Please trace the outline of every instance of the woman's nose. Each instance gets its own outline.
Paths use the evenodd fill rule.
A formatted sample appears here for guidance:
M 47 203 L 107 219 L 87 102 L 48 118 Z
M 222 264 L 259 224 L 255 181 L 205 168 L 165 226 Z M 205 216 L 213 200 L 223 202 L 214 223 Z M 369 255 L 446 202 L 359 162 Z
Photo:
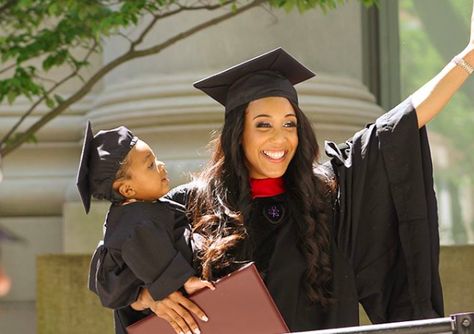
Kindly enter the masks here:
M 272 135 L 271 140 L 273 142 L 277 143 L 281 143 L 286 141 L 286 134 L 284 130 L 282 129 L 275 129 Z

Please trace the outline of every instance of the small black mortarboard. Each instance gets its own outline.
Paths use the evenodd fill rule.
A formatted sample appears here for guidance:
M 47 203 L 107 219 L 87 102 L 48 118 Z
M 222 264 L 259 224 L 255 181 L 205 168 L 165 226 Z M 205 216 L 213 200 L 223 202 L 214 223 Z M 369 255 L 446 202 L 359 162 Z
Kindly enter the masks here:
M 225 106 L 226 112 L 260 98 L 272 96 L 281 96 L 287 98 L 298 106 L 298 100 L 296 92 L 293 86 L 314 76 L 315 74 L 282 49 L 281 47 L 244 62 L 194 83 L 194 87 L 198 88 L 220 103 Z
M 105 199 L 114 202 L 123 200 L 122 196 L 113 190 L 112 185 L 123 160 L 136 143 L 138 139 L 127 128 L 122 126 L 112 130 L 100 131 L 94 136 L 93 135 L 90 122 L 87 122 L 80 162 L 76 182 L 86 213 L 90 211 L 90 204 L 92 196 L 98 199 Z
M 93 135 L 90 122 L 88 120 L 84 136 L 84 140 L 82 150 L 78 171 L 76 183 L 85 209 L 87 214 L 89 212 L 91 199 L 91 194 L 89 184 L 89 177 L 88 179 L 89 171 L 88 165 L 90 154 L 90 144 L 93 139 Z

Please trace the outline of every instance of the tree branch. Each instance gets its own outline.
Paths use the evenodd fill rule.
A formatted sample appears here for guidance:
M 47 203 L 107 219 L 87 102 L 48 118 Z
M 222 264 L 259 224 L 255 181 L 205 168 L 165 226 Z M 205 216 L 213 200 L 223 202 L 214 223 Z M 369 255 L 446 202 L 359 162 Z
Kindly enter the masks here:
M 134 41 L 132 42 L 130 46 L 129 51 L 132 52 L 134 51 L 137 45 L 141 44 L 145 37 L 150 31 L 159 19 L 160 18 L 158 15 L 154 15 L 152 20 L 151 21 L 140 34 L 138 38 Z M 178 12 L 180 11 L 175 11 Z
M 2 74 L 15 67 L 16 65 L 16 63 L 14 63 L 0 70 L 0 74 Z
M 210 10 L 214 10 L 225 6 L 235 1 L 236 0 L 229 0 L 222 3 L 213 5 L 209 5 L 193 6 L 195 5 L 189 6 L 185 6 L 177 5 L 182 9 L 191 11 L 192 10 L 201 10 L 205 9 Z
M 66 82 L 78 75 L 80 68 L 76 68 L 75 70 L 58 82 L 57 82 L 40 98 L 26 111 L 8 132 L 0 141 L 0 151 L 2 153 L 3 147 L 20 126 L 25 120 L 36 108 L 40 104 L 46 99 L 46 97 Z M 88 60 L 97 46 L 97 41 L 94 41 L 94 43 L 85 56 L 84 55 L 83 61 Z M 34 132 L 29 133 L 28 130 L 23 134 L 27 134 L 27 136 Z M 28 137 L 26 137 L 24 141 L 26 141 Z M 5 154 L 0 153 L 1 156 Z
M 264 0 L 254 0 L 254 1 L 233 11 L 210 20 L 200 24 L 188 30 L 178 34 L 170 38 L 162 43 L 146 49 L 135 51 L 136 55 L 135 57 L 142 57 L 161 52 L 164 49 L 187 37 L 196 33 L 211 26 L 215 25 L 232 17 L 242 13 L 261 4 L 265 2 Z
M 48 82 L 53 84 L 57 84 L 58 82 L 54 80 L 35 74 L 34 76 L 33 74 L 33 77 L 41 81 Z
M 137 46 L 141 44 L 146 36 L 154 26 L 158 20 L 177 14 L 182 11 L 200 10 L 205 9 L 209 10 L 213 10 L 224 7 L 229 4 L 235 0 L 229 0 L 221 4 L 210 5 L 194 6 L 188 7 L 190 6 L 182 6 L 178 4 L 178 9 L 167 12 L 163 14 L 156 14 L 150 13 L 153 17 L 152 21 L 148 24 L 146 28 L 141 32 L 139 37 L 135 41 L 131 43 L 130 50 L 135 50 Z
M 25 112 L 15 124 L 0 141 L 0 151 L 0 155 L 5 156 L 6 154 L 1 153 L 3 149 L 1 145 L 5 145 L 10 138 L 25 120 L 36 108 L 40 104 L 44 101 L 49 94 L 50 94 L 58 87 L 75 76 L 76 76 L 77 72 L 78 71 L 74 71 L 53 86 L 42 96 Z M 25 136 L 25 137 L 22 143 L 27 140 L 30 134 L 35 132 L 31 132 L 26 131 L 26 132 L 22 134 L 19 139 Z M 27 134 L 27 136 L 24 135 Z
M 120 31 L 117 35 L 125 39 L 126 39 L 131 45 L 134 41 L 131 39 L 125 34 L 121 32 Z
M 238 15 L 265 2 L 267 0 L 255 0 L 250 3 L 235 10 L 195 26 L 183 32 L 178 34 L 162 43 L 152 47 L 138 51 L 134 50 L 129 50 L 125 53 L 107 64 L 95 73 L 81 88 L 59 105 L 44 115 L 19 136 L 14 142 L 0 149 L 0 155 L 4 157 L 28 140 L 31 134 L 35 133 L 50 121 L 60 114 L 70 106 L 85 96 L 99 80 L 112 70 L 124 63 L 133 59 L 143 57 L 157 53 L 181 40 L 209 27 L 217 24 L 230 18 Z M 168 13 L 162 14 L 167 15 Z

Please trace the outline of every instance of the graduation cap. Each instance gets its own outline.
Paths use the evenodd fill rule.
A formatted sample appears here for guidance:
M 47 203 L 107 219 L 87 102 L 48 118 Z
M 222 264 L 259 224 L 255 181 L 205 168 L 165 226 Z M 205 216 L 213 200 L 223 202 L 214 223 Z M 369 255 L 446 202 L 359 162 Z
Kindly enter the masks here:
M 244 62 L 194 83 L 194 87 L 200 89 L 225 107 L 226 112 L 260 98 L 272 96 L 279 96 L 287 98 L 298 106 L 298 99 L 296 91 L 293 86 L 316 75 L 281 48 L 278 48 L 271 51 Z
M 114 202 L 122 201 L 124 198 L 111 187 L 123 160 L 136 143 L 138 139 L 130 130 L 123 126 L 109 130 L 99 131 L 95 136 L 93 135 L 90 122 L 87 122 L 79 167 L 76 182 L 86 213 L 90 211 L 90 205 L 92 196 L 98 199 L 105 199 Z

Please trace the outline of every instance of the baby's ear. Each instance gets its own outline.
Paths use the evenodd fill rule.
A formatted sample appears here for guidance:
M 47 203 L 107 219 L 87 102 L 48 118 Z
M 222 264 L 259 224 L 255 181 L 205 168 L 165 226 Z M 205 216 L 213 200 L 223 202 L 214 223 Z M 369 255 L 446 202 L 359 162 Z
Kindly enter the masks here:
M 128 199 L 132 198 L 134 197 L 136 193 L 133 187 L 129 182 L 125 181 L 115 181 L 113 185 L 113 188 L 117 191 L 124 197 Z

